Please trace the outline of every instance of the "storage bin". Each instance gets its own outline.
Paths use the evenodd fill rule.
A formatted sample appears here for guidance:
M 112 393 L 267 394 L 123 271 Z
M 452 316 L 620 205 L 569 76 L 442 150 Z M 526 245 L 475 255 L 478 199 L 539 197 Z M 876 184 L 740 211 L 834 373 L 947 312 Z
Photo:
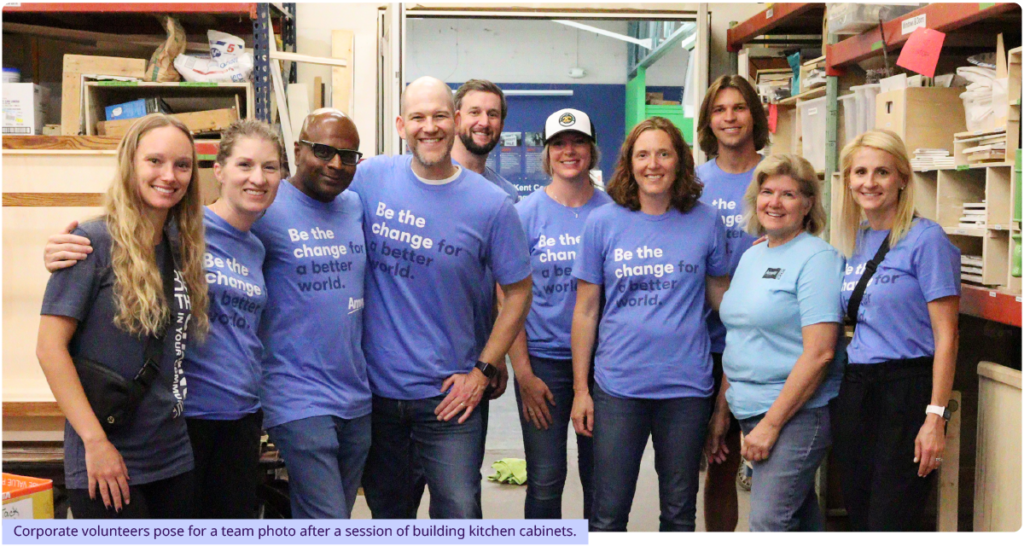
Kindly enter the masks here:
M 52 481 L 47 479 L 42 479 L 2 473 L 2 497 L 3 519 L 53 519 L 54 515 Z
M 856 94 L 851 94 L 839 97 L 843 107 L 845 138 L 845 142 L 849 143 L 860 134 L 864 132 L 863 128 L 864 124 L 863 121 L 864 117 L 859 107 Z
M 800 102 L 797 106 L 801 126 L 802 156 L 810 162 L 816 171 L 825 171 L 825 138 L 827 109 L 825 102 L 827 97 L 821 97 L 816 99 Z
M 888 21 L 906 14 L 918 8 L 922 4 L 914 5 L 887 5 L 840 3 L 828 3 L 827 8 L 827 21 L 829 31 L 838 34 L 858 34 L 870 28 L 878 27 L 879 21 Z
M 868 84 L 859 86 L 851 86 L 850 90 L 854 92 L 859 113 L 858 128 L 858 135 L 871 130 L 875 128 L 876 97 L 880 92 L 880 84 Z

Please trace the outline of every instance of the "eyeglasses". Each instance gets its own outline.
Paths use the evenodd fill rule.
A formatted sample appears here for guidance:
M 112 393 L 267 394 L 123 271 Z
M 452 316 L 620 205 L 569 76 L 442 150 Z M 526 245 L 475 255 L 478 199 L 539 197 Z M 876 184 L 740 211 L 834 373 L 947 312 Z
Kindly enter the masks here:
M 354 166 L 358 164 L 363 154 L 355 150 L 336 148 L 325 144 L 312 142 L 305 140 L 299 140 L 299 142 L 310 147 L 315 157 L 323 161 L 331 161 L 335 155 L 339 156 L 343 165 Z

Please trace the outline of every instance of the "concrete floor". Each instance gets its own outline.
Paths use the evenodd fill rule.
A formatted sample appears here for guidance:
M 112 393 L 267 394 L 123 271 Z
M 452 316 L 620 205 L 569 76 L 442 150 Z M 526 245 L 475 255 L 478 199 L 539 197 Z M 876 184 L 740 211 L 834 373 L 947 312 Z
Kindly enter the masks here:
M 510 380 L 509 389 L 501 398 L 490 403 L 490 420 L 484 462 L 481 472 L 483 477 L 482 490 L 483 516 L 488 519 L 519 519 L 523 517 L 526 486 L 519 486 L 498 484 L 485 479 L 494 472 L 490 466 L 496 460 L 507 457 L 524 458 L 522 436 L 515 398 Z M 654 468 L 653 445 L 649 442 L 643 458 L 635 496 L 628 526 L 629 531 L 654 532 L 658 531 L 659 505 L 658 498 L 657 475 Z M 563 516 L 568 519 L 582 518 L 582 493 L 579 476 L 575 463 L 576 459 L 575 439 L 570 437 L 568 444 L 569 469 L 563 499 Z M 749 494 L 741 489 L 738 493 L 739 505 L 739 520 L 737 530 L 746 531 L 748 526 Z M 360 495 L 353 510 L 353 518 L 369 518 L 370 514 L 364 498 Z M 698 531 L 704 531 L 702 492 L 698 494 L 696 527 Z M 422 519 L 428 518 L 429 491 L 420 506 L 418 517 Z M 700 480 L 703 486 L 703 473 Z

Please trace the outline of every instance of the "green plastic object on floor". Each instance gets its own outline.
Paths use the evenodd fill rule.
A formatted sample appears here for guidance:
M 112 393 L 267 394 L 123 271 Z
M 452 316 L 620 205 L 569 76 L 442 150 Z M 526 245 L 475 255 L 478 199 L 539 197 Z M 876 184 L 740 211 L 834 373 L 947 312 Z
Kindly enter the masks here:
M 491 466 L 496 472 L 496 474 L 489 476 L 488 480 L 500 483 L 504 483 L 516 485 L 524 485 L 527 479 L 526 462 L 524 459 L 512 458 L 504 458 L 494 462 Z

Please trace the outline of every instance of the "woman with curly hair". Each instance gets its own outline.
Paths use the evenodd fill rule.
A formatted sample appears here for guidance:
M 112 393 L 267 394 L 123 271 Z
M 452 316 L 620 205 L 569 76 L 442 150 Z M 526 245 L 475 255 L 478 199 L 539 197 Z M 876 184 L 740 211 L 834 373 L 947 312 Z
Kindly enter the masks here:
M 593 435 L 595 459 L 594 502 L 589 527 L 595 531 L 626 531 L 641 460 L 648 438 L 653 436 L 659 485 L 662 531 L 694 531 L 700 457 L 712 406 L 712 362 L 704 309 L 706 299 L 716 311 L 728 284 L 728 261 L 724 227 L 715 210 L 698 202 L 703 187 L 695 178 L 692 154 L 678 129 L 667 119 L 656 117 L 640 122 L 627 136 L 607 192 L 615 202 L 593 211 L 586 222 L 573 272 L 578 284 L 571 340 L 574 375 L 573 423 L 578 434 Z M 593 357 L 595 388 L 592 396 L 587 379 Z
M 203 266 L 204 243 L 203 216 L 193 138 L 182 123 L 161 113 L 143 117 L 131 127 L 118 148 L 118 171 L 106 196 L 103 216 L 80 225 L 74 232 L 89 239 L 95 249 L 76 266 L 52 274 L 45 292 L 36 353 L 56 400 L 67 419 L 64 444 L 66 481 L 72 512 L 76 518 L 185 518 L 192 515 L 193 457 L 183 412 L 186 385 L 181 367 L 186 346 L 195 337 L 202 339 L 207 331 L 207 283 Z M 127 382 L 144 375 L 151 380 L 129 421 L 106 430 L 91 406 L 72 357 L 86 359 L 121 375 Z M 144 357 L 154 354 L 146 346 L 162 347 L 160 359 L 143 374 Z

